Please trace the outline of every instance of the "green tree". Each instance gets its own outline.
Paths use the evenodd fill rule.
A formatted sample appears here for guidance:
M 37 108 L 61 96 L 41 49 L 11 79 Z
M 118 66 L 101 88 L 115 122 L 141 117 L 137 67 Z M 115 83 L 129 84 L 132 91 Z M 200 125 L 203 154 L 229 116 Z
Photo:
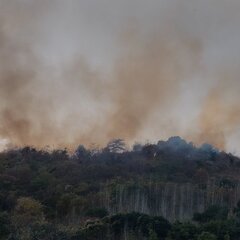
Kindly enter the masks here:
M 15 206 L 13 217 L 14 221 L 23 226 L 34 222 L 42 222 L 44 219 L 43 209 L 43 205 L 39 202 L 36 200 L 29 197 L 22 197 L 17 200 L 16 208 Z
M 126 145 L 123 139 L 114 139 L 109 142 L 104 150 L 106 152 L 117 153 L 121 153 L 125 151 L 126 149 Z
M 210 206 L 205 212 L 201 213 L 195 213 L 193 219 L 193 220 L 198 222 L 201 223 L 205 223 L 214 220 L 225 220 L 227 219 L 229 210 L 225 207 L 218 206 L 216 205 L 212 205 L 214 206 Z
M 152 229 L 150 229 L 149 232 L 149 236 L 148 240 L 158 240 L 158 238 L 156 232 Z
M 19 240 L 32 240 L 30 236 L 31 236 L 31 226 L 36 223 L 43 223 L 44 221 L 43 207 L 41 203 L 40 203 L 36 200 L 29 197 L 22 197 L 17 200 L 17 202 L 12 218 L 12 222 L 14 226 L 16 237 L 17 235 Z
M 224 240 L 230 240 L 230 238 L 229 234 L 227 234 L 224 236 Z
M 195 239 L 199 231 L 199 229 L 194 224 L 190 223 L 183 223 L 178 222 L 174 223 L 171 230 L 169 234 L 169 238 L 171 239 L 178 240 L 186 240 Z
M 11 225 L 9 217 L 7 213 L 5 212 L 0 212 L 0 238 L 1 240 L 6 239 L 8 238 L 6 237 L 10 234 L 11 228 L 10 230 L 10 225 Z
M 216 236 L 215 235 L 208 232 L 202 232 L 198 237 L 197 239 L 200 240 L 217 240 Z
M 67 233 L 57 228 L 57 226 L 52 224 L 46 223 L 36 223 L 31 226 L 30 235 L 30 239 L 33 240 L 69 240 L 69 237 Z

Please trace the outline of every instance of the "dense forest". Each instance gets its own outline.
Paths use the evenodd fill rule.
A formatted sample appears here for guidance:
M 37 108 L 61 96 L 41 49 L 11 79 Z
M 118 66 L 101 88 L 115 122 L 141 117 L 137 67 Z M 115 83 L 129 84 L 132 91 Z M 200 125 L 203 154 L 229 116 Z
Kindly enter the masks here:
M 36 149 L 32 147 L 16 148 L 10 149 L 0 153 L 0 239 L 17 240 L 106 240 L 155 240 L 159 239 L 174 240 L 215 240 L 240 239 L 240 189 L 239 185 L 240 159 L 233 155 L 220 151 L 207 143 L 197 147 L 178 137 L 173 137 L 165 141 L 160 141 L 155 144 L 135 144 L 131 149 L 127 148 L 123 140 L 119 139 L 112 140 L 105 148 L 92 147 L 88 149 L 81 145 L 73 152 L 62 149 L 53 150 L 47 149 Z

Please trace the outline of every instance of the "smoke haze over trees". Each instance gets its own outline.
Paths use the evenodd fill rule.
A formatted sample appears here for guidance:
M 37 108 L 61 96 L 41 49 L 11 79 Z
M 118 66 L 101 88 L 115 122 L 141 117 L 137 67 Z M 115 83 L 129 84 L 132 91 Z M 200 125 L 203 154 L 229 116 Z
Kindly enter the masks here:
M 0 240 L 191 240 L 240 240 L 240 104 L 239 100 L 240 84 L 240 0 L 123 0 L 119 1 L 107 0 L 0 0 Z
M 0 135 L 4 144 L 8 142 L 14 145 L 22 146 L 26 144 L 41 147 L 48 145 L 74 148 L 80 143 L 89 145 L 95 143 L 102 146 L 113 138 L 124 138 L 129 144 L 137 140 L 150 141 L 175 135 L 180 135 L 197 144 L 208 142 L 228 151 L 237 151 L 237 143 L 239 139 L 239 127 L 240 120 L 238 94 L 240 87 L 238 78 L 239 72 L 240 32 L 238 28 L 240 4 L 237 0 L 192 1 L 183 0 L 179 1 L 122 1 L 117 3 L 107 0 L 100 1 L 52 1 L 15 0 L 0 2 Z

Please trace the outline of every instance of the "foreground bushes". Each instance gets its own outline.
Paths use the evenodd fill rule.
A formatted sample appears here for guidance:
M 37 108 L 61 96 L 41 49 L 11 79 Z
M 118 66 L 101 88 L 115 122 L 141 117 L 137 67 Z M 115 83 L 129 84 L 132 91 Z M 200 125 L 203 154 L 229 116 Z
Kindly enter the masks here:
M 47 222 L 42 215 L 41 206 L 33 200 L 23 198 L 19 201 L 11 219 L 6 213 L 0 213 L 0 239 L 17 240 L 126 240 L 124 239 L 133 240 L 236 240 L 240 239 L 240 222 L 237 215 L 230 218 L 224 215 L 226 217 L 217 218 L 218 214 L 223 212 L 223 208 L 215 206 L 197 216 L 208 216 L 205 221 L 199 221 L 170 223 L 165 219 L 161 217 L 153 216 L 137 213 L 119 214 L 111 216 L 106 216 L 102 218 L 92 218 L 86 219 L 77 225 L 72 224 L 64 225 L 56 223 L 55 224 Z M 35 217 L 38 211 L 40 217 Z M 15 220 L 17 216 L 18 221 Z

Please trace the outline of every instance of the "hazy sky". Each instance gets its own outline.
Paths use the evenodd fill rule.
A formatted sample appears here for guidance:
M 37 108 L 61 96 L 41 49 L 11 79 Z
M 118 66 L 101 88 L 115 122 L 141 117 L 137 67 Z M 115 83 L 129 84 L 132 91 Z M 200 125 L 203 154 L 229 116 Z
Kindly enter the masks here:
M 71 147 L 83 143 L 88 145 L 92 143 L 102 145 L 112 138 L 124 138 L 130 143 L 137 141 L 154 141 L 167 138 L 173 135 L 179 135 L 197 143 L 209 142 L 228 151 L 240 153 L 240 104 L 239 100 L 240 82 L 239 76 L 240 70 L 240 0 L 234 0 L 79 0 L 0 0 L 0 135 L 4 142 L 10 142 L 15 145 L 29 144 L 42 147 L 46 145 Z

